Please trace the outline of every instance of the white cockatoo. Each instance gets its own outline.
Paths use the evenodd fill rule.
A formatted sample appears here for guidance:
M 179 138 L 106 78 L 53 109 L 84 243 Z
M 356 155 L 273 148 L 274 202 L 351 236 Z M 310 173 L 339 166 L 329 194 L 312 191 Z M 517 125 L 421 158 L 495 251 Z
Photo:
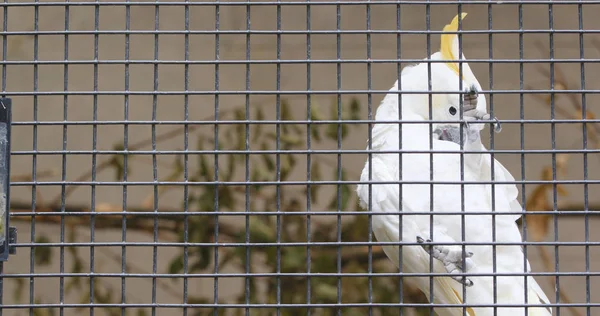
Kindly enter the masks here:
M 460 183 L 462 171 L 466 182 L 492 182 L 492 160 L 480 140 L 480 131 L 486 126 L 484 120 L 493 123 L 487 111 L 485 96 L 480 93 L 481 87 L 467 63 L 462 63 L 462 86 L 465 93 L 459 93 L 459 64 L 454 62 L 429 63 L 431 71 L 431 90 L 428 89 L 428 62 L 405 67 L 401 74 L 401 91 L 420 91 L 424 93 L 403 93 L 399 104 L 397 81 L 376 110 L 376 121 L 398 120 L 400 110 L 402 121 L 423 121 L 423 123 L 403 123 L 400 128 L 398 123 L 375 123 L 372 132 L 371 148 L 375 151 L 429 151 L 431 145 L 434 151 L 445 151 L 433 154 L 433 166 L 429 165 L 431 153 L 373 153 L 362 171 L 361 182 L 421 182 L 421 184 L 359 184 L 357 190 L 361 206 L 373 212 L 373 232 L 379 242 L 406 242 L 415 244 L 402 246 L 402 259 L 397 245 L 383 245 L 386 255 L 405 273 L 418 273 L 422 276 L 406 276 L 404 280 L 418 287 L 432 303 L 443 304 L 488 305 L 482 307 L 470 306 L 465 309 L 469 316 L 502 315 L 552 316 L 551 307 L 538 305 L 550 304 L 547 297 L 533 277 L 524 275 L 531 270 L 529 263 L 524 257 L 520 243 L 522 238 L 516 222 L 523 210 L 517 199 L 518 191 L 514 184 L 480 184 L 430 184 L 427 181 Z M 458 31 L 458 15 L 443 29 L 440 51 L 433 54 L 431 60 L 458 60 L 458 35 L 445 33 Z M 513 176 L 495 159 L 493 163 L 495 181 L 506 182 L 514 181 Z M 436 307 L 435 312 L 441 316 L 463 315 L 463 307 Z M 430 272 L 430 256 L 433 257 L 433 273 L 445 273 L 450 276 L 437 276 L 433 278 L 433 299 L 431 295 L 430 277 L 422 275 Z M 428 123 L 430 96 L 432 121 L 458 121 L 455 123 Z M 461 141 L 464 149 L 483 153 L 464 153 L 462 169 L 460 153 Z M 427 91 L 458 91 L 450 94 L 428 94 Z M 517 243 L 512 245 L 490 246 L 494 241 L 500 243 Z M 461 214 L 463 203 L 465 212 L 463 229 Z M 476 274 L 464 277 L 452 273 Z M 486 245 L 468 245 L 468 243 L 489 243 Z M 495 313 L 493 304 L 499 305 Z M 483 211 L 488 214 L 472 214 Z M 463 253 L 463 241 L 467 244 Z M 430 193 L 433 185 L 433 199 Z M 462 111 L 463 121 L 459 121 Z M 462 296 L 466 287 L 466 297 Z M 460 137 L 461 123 L 463 132 Z M 462 107 L 459 98 L 463 98 Z M 434 215 L 425 214 L 432 211 Z

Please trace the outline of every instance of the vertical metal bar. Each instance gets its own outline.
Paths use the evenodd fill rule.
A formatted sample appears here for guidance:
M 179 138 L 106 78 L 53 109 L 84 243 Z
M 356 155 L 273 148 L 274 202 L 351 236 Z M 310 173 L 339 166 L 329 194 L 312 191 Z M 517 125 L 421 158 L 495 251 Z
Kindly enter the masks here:
M 94 61 L 95 61 L 93 69 L 94 77 L 93 87 L 94 91 L 93 100 L 93 125 L 92 148 L 94 152 L 97 150 L 97 145 L 98 127 L 96 123 L 98 119 L 98 102 L 99 68 L 98 64 L 99 54 L 99 36 L 97 32 L 99 31 L 99 12 L 100 7 L 99 0 L 96 0 L 96 4 L 94 7 L 94 28 L 96 32 L 94 35 Z M 96 208 L 96 185 L 94 184 L 91 187 L 90 227 L 90 241 L 92 245 L 95 241 L 95 230 L 96 218 L 95 214 Z M 95 271 L 95 249 L 93 245 L 90 247 L 90 277 L 89 288 L 90 298 L 89 303 L 94 305 L 95 287 L 95 279 L 93 275 Z M 95 183 L 97 179 L 97 154 L 92 154 L 92 171 L 91 182 Z M 94 316 L 94 307 L 90 305 L 90 316 Z
M 465 196 L 464 173 L 465 173 L 464 146 L 464 138 L 463 131 L 465 127 L 464 124 L 460 124 L 459 128 L 460 132 L 459 135 L 460 143 L 459 145 L 460 149 L 459 156 L 460 182 L 461 194 L 460 198 L 461 204 L 461 234 L 462 262 L 466 262 L 466 245 L 465 247 L 466 233 Z M 458 57 L 459 79 L 458 81 L 459 85 L 458 89 L 461 94 L 459 94 L 459 105 L 461 109 L 459 112 L 460 121 L 464 119 L 463 114 L 464 99 L 463 98 L 463 66 L 462 57 L 463 53 L 462 48 L 462 23 L 462 6 L 459 1 L 458 8 L 458 29 L 459 33 L 457 34 L 458 42 Z M 465 304 L 467 300 L 466 286 L 463 283 L 462 288 L 462 300 Z M 462 309 L 463 316 L 467 316 L 467 310 L 465 305 Z M 466 279 L 466 275 L 463 279 Z
M 245 302 L 247 305 L 251 303 L 250 297 L 251 293 L 251 276 L 248 275 L 251 273 L 251 247 L 249 246 L 250 242 L 250 188 L 250 154 L 245 154 L 245 180 L 247 184 L 245 187 L 245 241 L 246 245 L 245 250 Z M 250 84 L 251 66 L 249 62 L 251 59 L 251 37 L 250 33 L 246 33 L 246 59 L 248 62 L 246 65 L 246 75 L 245 90 L 246 88 L 245 103 L 246 121 L 251 121 L 250 104 L 250 96 L 249 92 L 251 88 Z M 251 8 L 250 4 L 246 4 L 246 28 L 249 32 L 251 29 Z M 245 150 L 250 151 L 250 124 L 245 124 L 245 131 L 246 135 L 245 140 Z M 250 307 L 245 307 L 245 315 L 250 316 Z
M 66 93 L 68 90 L 68 76 L 69 68 L 67 62 L 69 59 L 69 27 L 70 9 L 69 0 L 66 0 L 65 9 L 65 14 L 64 27 L 65 31 L 64 40 L 64 59 L 65 63 L 63 66 L 64 70 L 63 79 L 63 85 L 65 93 L 63 100 L 63 120 L 68 122 L 68 96 Z M 60 265 L 59 269 L 61 276 L 59 279 L 59 299 L 61 304 L 64 304 L 64 276 L 61 275 L 65 273 L 64 266 L 65 262 L 64 257 L 64 253 L 65 247 L 61 245 L 60 250 Z M 65 182 L 67 173 L 67 153 L 62 153 L 61 181 Z M 65 212 L 66 202 L 66 184 L 61 184 L 61 212 Z M 60 226 L 60 240 L 61 244 L 65 242 L 65 219 L 64 215 L 61 215 Z M 66 152 L 67 146 L 68 125 L 64 124 L 63 127 L 62 150 Z M 64 307 L 60 306 L 59 311 L 60 315 L 64 316 Z
M 218 254 L 219 221 L 219 217 L 217 213 L 219 209 L 219 184 L 219 170 L 218 151 L 220 147 L 219 136 L 219 126 L 218 122 L 219 118 L 219 94 L 215 93 L 214 115 L 215 119 L 214 132 L 214 148 L 215 152 L 214 157 L 214 209 L 215 213 L 214 222 L 214 263 L 214 271 L 215 275 L 214 282 L 213 304 L 218 305 L 218 279 L 217 275 L 219 271 L 218 266 L 219 258 Z M 218 3 L 215 7 L 215 72 L 215 92 L 219 92 L 219 84 L 220 76 L 219 72 L 220 48 L 220 6 Z M 213 316 L 218 316 L 218 308 L 213 308 Z
M 431 11 L 430 4 L 428 1 L 425 6 L 426 14 L 426 44 L 427 72 L 428 110 L 428 115 L 430 121 L 433 117 L 432 88 L 431 50 Z M 433 208 L 434 202 L 434 186 L 433 182 L 430 186 L 430 197 L 429 195 L 430 210 L 429 226 L 430 234 L 429 239 L 433 241 L 433 234 L 434 212 Z M 429 144 L 430 155 L 429 153 L 430 175 L 429 180 L 434 181 L 433 173 L 434 175 L 433 154 L 432 152 L 433 148 L 433 141 L 430 139 Z M 434 302 L 434 275 L 429 275 L 429 285 L 430 287 L 429 292 L 430 302 Z M 434 273 L 433 262 L 433 257 L 429 255 L 429 272 Z M 433 124 L 428 121 L 429 135 L 433 135 Z M 429 311 L 430 316 L 434 315 L 434 306 L 432 305 Z
M 3 302 L 4 290 L 4 278 L 2 277 L 0 277 L 0 304 L 4 303 Z M 4 262 L 0 262 L 0 276 L 4 275 Z M 3 308 L 0 307 L 0 316 L 3 315 Z M 6 10 L 6 7 L 5 8 Z
M 33 130 L 33 141 L 32 148 L 34 152 L 32 156 L 32 196 L 31 207 L 32 213 L 36 213 L 37 203 L 37 157 L 38 143 L 37 139 L 38 131 L 38 127 L 36 123 L 32 128 Z M 34 9 L 34 52 L 34 61 L 38 61 L 39 57 L 39 36 L 37 33 L 39 30 L 39 0 L 37 0 Z M 33 64 L 33 88 L 34 94 L 39 90 L 39 65 Z M 30 285 L 29 292 L 29 305 L 34 304 L 35 300 L 35 278 L 30 276 L 29 281 Z M 36 238 L 36 216 L 32 214 L 30 229 L 30 238 L 31 242 L 35 242 Z M 31 247 L 30 252 L 29 272 L 32 276 L 35 272 L 35 247 Z M 33 95 L 33 121 L 38 124 L 38 95 Z M 3 64 L 3 92 L 5 91 L 6 83 L 6 64 Z M 7 15 L 8 7 L 4 7 L 4 31 L 7 32 Z M 3 48 L 3 61 L 7 60 L 7 50 Z M 34 309 L 30 306 L 29 311 L 30 316 L 34 316 Z M 6 41 L 6 36 L 3 36 L 4 41 Z
M 276 37 L 276 56 L 277 60 L 276 67 L 276 119 L 278 122 L 276 125 L 276 174 L 276 181 L 278 182 L 276 186 L 276 212 L 278 213 L 276 217 L 276 241 L 277 245 L 276 250 L 276 273 L 278 274 L 276 278 L 276 290 L 277 316 L 281 316 L 281 311 L 280 307 L 281 301 L 281 279 L 279 275 L 281 272 L 281 214 L 280 216 L 281 208 L 281 157 L 279 153 L 281 149 L 281 125 L 278 123 L 281 119 L 281 94 L 279 93 L 281 88 L 281 33 L 281 6 L 280 4 L 281 0 L 277 0 L 276 26 L 278 31 Z
M 399 122 L 398 127 L 398 135 L 399 145 L 398 149 L 403 150 L 403 143 L 402 139 L 403 135 L 402 130 L 403 126 L 401 122 L 402 120 L 402 81 L 401 77 L 402 67 L 402 55 L 401 51 L 402 47 L 401 36 L 400 29 L 401 31 L 401 5 L 397 3 L 396 10 L 396 29 L 397 33 L 396 38 L 397 62 L 397 88 L 398 92 L 397 94 L 399 107 L 398 110 L 398 118 Z M 404 276 L 399 276 L 399 300 L 400 304 L 404 304 L 404 293 L 403 289 L 404 283 Z M 403 273 L 403 247 L 399 243 L 398 248 L 399 275 Z M 398 178 L 401 182 L 403 178 L 403 154 L 399 153 L 398 156 L 398 173 L 399 171 Z M 398 214 L 399 220 L 398 229 L 401 242 L 404 242 L 403 237 L 403 217 L 400 213 Z M 403 192 L 403 184 L 398 184 L 399 194 L 399 207 L 402 208 Z M 404 309 L 401 305 L 399 308 L 399 316 L 404 316 Z M 402 209 L 398 209 L 399 212 L 402 212 Z
M 336 225 L 337 229 L 336 243 L 337 242 L 339 247 L 336 247 L 336 270 L 338 274 L 337 281 L 337 303 L 341 305 L 342 299 L 342 277 L 339 275 L 342 271 L 341 256 L 341 247 L 338 243 L 341 243 L 342 231 L 341 225 L 342 221 L 341 214 L 341 186 L 338 182 L 336 186 L 337 214 L 338 212 Z M 337 92 L 336 99 L 338 115 L 337 120 L 341 121 L 341 94 L 340 94 L 342 78 L 341 77 L 341 9 L 341 5 L 337 3 L 336 8 L 336 88 Z M 341 181 L 341 156 L 339 151 L 336 158 L 337 174 L 337 182 Z M 341 132 L 341 125 L 338 124 L 337 135 L 338 135 L 337 146 L 338 152 L 341 148 L 340 136 Z M 342 316 L 342 308 L 337 307 L 336 310 L 338 316 Z
M 155 32 L 154 37 L 154 61 L 153 70 L 153 86 L 152 115 L 151 135 L 152 149 L 153 153 L 152 156 L 153 178 L 154 183 L 153 188 L 153 211 L 158 213 L 158 172 L 156 150 L 156 128 L 158 95 L 156 93 L 159 88 L 159 68 L 158 64 L 159 56 L 159 37 L 160 9 L 159 0 L 156 0 L 154 22 L 155 20 L 154 28 Z M 158 240 L 158 215 L 154 216 L 153 239 L 153 264 L 152 269 L 153 273 L 152 282 L 152 315 L 156 316 L 157 292 L 157 279 L 155 275 L 158 271 L 158 258 L 158 248 L 157 244 Z
M 495 274 L 497 273 L 496 223 L 495 206 L 496 206 L 495 195 L 495 190 L 496 188 L 494 183 L 495 179 L 495 165 L 494 144 L 495 134 L 494 129 L 491 125 L 489 130 L 490 138 L 490 147 L 491 151 L 490 156 L 490 168 L 491 172 L 490 176 L 492 181 L 491 188 L 491 201 L 492 223 L 492 271 L 494 275 L 492 278 L 493 280 L 493 304 L 496 305 L 498 296 L 497 287 L 497 278 Z M 493 22 L 492 18 L 493 12 L 493 8 L 492 4 L 488 4 L 488 30 L 490 31 L 488 36 L 489 50 L 489 90 L 493 91 L 494 87 L 493 72 L 494 68 L 493 57 L 493 33 L 490 33 L 493 28 Z M 495 118 L 494 111 L 494 93 L 490 91 L 489 98 L 490 116 Z M 497 306 L 493 306 L 494 315 L 498 314 Z
M 587 151 L 588 147 L 587 140 L 587 124 L 585 121 L 582 125 L 583 141 L 582 139 L 583 151 L 583 169 L 584 191 L 584 211 L 586 212 L 584 216 L 584 239 L 586 244 L 585 247 L 585 263 L 586 305 L 586 315 L 591 316 L 591 309 L 590 304 L 591 300 L 590 263 L 589 231 L 589 187 L 587 182 L 588 180 L 588 156 Z M 581 103 L 582 119 L 587 121 L 588 117 L 587 110 L 585 76 L 585 63 L 584 42 L 583 29 L 584 31 L 583 18 L 583 5 L 578 2 L 578 26 L 580 31 L 579 36 L 580 55 L 581 89 L 583 91 L 581 95 Z
M 7 68 L 6 64 L 7 56 L 7 36 L 2 34 L 2 49 L 3 53 L 2 76 L 2 96 L 6 96 L 6 90 Z M 8 27 L 8 8 L 6 5 L 8 2 L 8 0 L 4 0 L 3 17 L 4 18 L 3 25 L 3 30 L 4 34 L 6 34 Z M 4 279 L 0 276 L 0 306 L 2 306 L 3 302 L 4 290 Z M 30 301 L 33 291 L 33 277 L 30 277 Z M 34 233 L 35 229 L 35 223 L 32 217 L 32 233 L 33 237 L 31 241 L 33 242 L 35 237 Z M 4 263 L 0 261 L 0 275 L 4 275 Z M 35 196 L 32 192 L 32 209 L 35 207 L 35 201 L 33 198 Z M 33 178 L 34 184 L 31 191 L 35 191 L 35 172 Z M 34 157 L 33 168 L 34 170 L 36 167 L 36 161 Z M 0 308 L 0 316 L 4 315 L 3 314 L 3 310 L 4 309 Z M 31 257 L 34 257 L 33 246 L 31 252 Z M 33 142 L 36 144 L 35 133 Z M 36 109 L 35 105 L 37 105 L 34 100 L 34 110 Z M 36 147 L 34 147 L 34 151 L 37 151 Z M 34 116 L 36 115 L 37 111 L 35 111 Z M 10 184 L 10 178 L 9 180 L 9 186 Z
M 124 140 L 123 147 L 125 152 L 128 151 L 128 146 L 129 126 L 127 122 L 129 119 L 129 87 L 130 71 L 129 67 L 130 49 L 130 37 L 129 32 L 131 28 L 131 5 L 128 3 L 132 0 L 126 0 L 125 11 L 125 27 L 126 31 L 125 38 L 125 48 L 124 87 L 125 92 L 124 101 Z M 121 248 L 121 254 L 122 258 L 121 263 L 121 273 L 125 274 L 127 270 L 126 263 L 126 247 L 124 244 L 127 239 L 126 229 L 127 225 L 127 220 L 126 216 L 127 210 L 127 199 L 128 189 L 127 185 L 128 163 L 128 155 L 124 155 L 123 162 L 123 201 L 122 210 L 123 214 L 121 223 L 122 229 L 122 239 L 123 244 Z M 121 279 L 121 303 L 126 304 L 126 279 L 124 275 Z M 121 309 L 121 316 L 126 316 L 126 310 L 124 306 Z
M 8 0 L 4 0 L 3 13 L 3 30 L 4 34 L 2 36 L 2 47 L 3 55 L 2 53 L 3 58 L 2 71 L 2 96 L 6 98 L 6 88 L 7 82 L 6 84 L 7 74 L 7 67 L 6 63 L 8 50 L 7 51 L 8 45 L 8 39 L 6 33 L 8 30 Z M 34 11 L 37 9 L 38 5 L 37 2 L 40 0 L 36 0 Z M 34 20 L 34 27 L 37 25 Z
M 371 243 L 373 238 L 372 225 L 372 218 L 371 214 L 368 214 L 369 225 L 368 226 L 369 231 L 368 234 L 368 265 L 367 270 L 369 275 L 368 280 L 368 302 L 370 305 L 373 301 L 373 284 L 372 280 L 373 268 L 373 251 Z M 371 61 L 371 36 L 370 32 L 371 28 L 371 8 L 370 4 L 366 4 L 366 36 L 367 60 Z M 367 102 L 368 106 L 372 106 L 372 94 L 369 92 L 372 88 L 372 64 L 367 62 L 367 90 L 369 91 L 367 94 Z M 338 138 L 338 147 L 341 151 L 341 125 L 339 125 Z M 341 108 L 341 103 L 339 103 L 338 112 L 339 117 L 341 118 L 342 109 Z M 369 307 L 369 315 L 373 315 L 373 309 L 371 305 Z M 341 173 L 341 154 L 339 157 L 339 169 Z
M 184 78 L 184 89 L 186 93 L 184 95 L 184 119 L 187 123 L 189 119 L 189 81 L 190 67 L 189 63 L 190 39 L 189 30 L 190 32 L 190 11 L 189 0 L 186 0 L 186 4 L 184 8 L 185 14 L 184 20 L 185 25 L 184 46 L 185 53 Z M 188 302 L 188 295 L 189 279 L 187 276 L 189 269 L 188 260 L 189 262 L 189 249 L 187 245 L 189 241 L 189 217 L 187 213 L 184 217 L 183 229 L 184 227 L 183 236 L 184 245 L 183 250 L 183 271 L 184 275 L 183 280 L 183 316 L 187 316 L 188 312 L 187 304 Z M 189 151 L 189 124 L 185 123 L 184 126 L 184 153 L 183 157 L 184 175 L 183 200 L 185 213 L 189 212 L 189 185 L 187 184 L 189 181 L 189 156 L 187 152 Z
M 372 216 L 370 215 L 373 209 L 373 189 L 371 181 L 373 180 L 373 160 L 372 162 L 373 155 L 372 151 L 373 133 L 372 129 L 373 129 L 375 125 L 373 118 L 373 112 L 372 103 L 367 103 L 367 112 L 368 124 L 367 131 L 368 135 L 367 144 L 368 151 L 367 155 L 368 169 L 368 199 L 367 203 L 368 229 L 368 240 L 370 243 L 373 239 L 372 226 Z M 341 301 L 341 293 L 340 289 L 342 280 L 338 279 L 338 285 L 337 283 L 338 293 L 338 302 Z M 339 11 L 339 4 L 338 6 L 338 16 L 337 29 L 340 30 Z M 338 310 L 337 316 L 341 316 L 341 310 Z M 339 42 L 338 45 L 339 48 Z
M 521 154 L 520 158 L 521 170 L 521 178 L 522 180 L 526 179 L 525 166 L 525 130 L 524 98 L 524 49 L 523 8 L 523 4 L 519 2 L 518 7 L 519 41 L 519 87 L 520 91 L 519 96 L 520 120 L 521 120 L 520 127 L 520 144 Z M 522 222 L 523 240 L 527 242 L 527 224 L 526 215 L 521 216 Z M 526 188 L 524 181 L 521 186 L 521 191 L 522 205 L 524 209 L 527 203 Z M 527 271 L 528 262 L 527 257 L 527 247 L 526 243 L 523 247 L 523 265 L 524 271 Z M 524 290 L 527 289 L 527 276 L 524 276 Z M 527 303 L 527 292 L 526 290 L 524 296 L 525 301 L 523 302 Z M 525 312 L 527 312 L 527 307 L 525 307 Z
M 307 137 L 306 141 L 307 149 L 307 161 L 306 180 L 307 178 L 306 201 L 307 215 L 306 222 L 307 228 L 306 233 L 307 243 L 311 243 L 311 222 L 312 200 L 311 189 L 312 175 L 311 171 L 312 161 L 312 157 L 310 153 L 312 146 L 311 133 L 313 125 L 311 123 L 312 118 L 311 77 L 311 66 L 310 62 L 311 56 L 311 7 L 310 0 L 307 0 L 306 11 L 306 27 L 307 31 L 306 40 L 306 85 L 308 93 L 307 94 Z M 308 276 L 306 282 L 306 304 L 311 304 L 311 250 L 310 246 L 307 246 L 306 255 L 306 267 Z M 313 310 L 309 307 L 307 310 L 307 315 L 310 316 Z
M 554 56 L 554 36 L 553 32 L 549 32 L 549 46 L 550 68 L 550 89 L 551 91 L 550 96 L 551 120 L 555 120 L 555 98 L 554 89 L 555 79 Z M 556 172 L 556 153 L 554 152 L 556 149 L 556 127 L 554 121 L 551 124 L 551 146 L 553 153 L 551 154 L 552 160 L 552 178 L 553 206 L 553 210 L 557 212 L 557 195 Z M 558 221 L 558 217 L 556 214 L 553 218 L 555 250 L 555 271 L 557 274 L 555 277 L 556 281 L 556 302 L 560 303 L 560 282 L 558 274 L 559 268 Z M 550 3 L 548 4 L 549 24 L 549 30 L 553 30 L 554 18 L 553 14 L 554 12 L 554 6 Z M 560 304 L 556 309 L 557 316 L 560 316 Z M 527 289 L 527 277 L 525 280 L 525 286 Z M 527 294 L 525 303 L 527 303 Z

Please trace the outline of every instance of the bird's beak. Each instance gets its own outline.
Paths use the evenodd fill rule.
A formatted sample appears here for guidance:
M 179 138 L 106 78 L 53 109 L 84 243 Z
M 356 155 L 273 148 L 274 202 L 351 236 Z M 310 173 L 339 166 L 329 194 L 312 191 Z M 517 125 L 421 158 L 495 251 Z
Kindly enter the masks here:
M 438 140 L 454 142 L 454 143 L 459 144 L 461 143 L 461 133 L 460 135 L 461 130 L 460 126 L 447 125 L 443 125 L 437 127 L 433 132 Z M 464 126 L 462 130 L 463 134 L 462 141 L 464 143 L 468 138 L 468 130 Z

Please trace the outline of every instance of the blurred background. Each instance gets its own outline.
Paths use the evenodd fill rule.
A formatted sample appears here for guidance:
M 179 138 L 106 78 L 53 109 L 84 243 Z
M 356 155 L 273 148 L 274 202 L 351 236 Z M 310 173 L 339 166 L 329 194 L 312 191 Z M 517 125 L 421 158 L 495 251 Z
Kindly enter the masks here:
M 11 225 L 18 228 L 17 254 L 3 264 L 2 297 L 5 315 L 153 315 L 275 315 L 277 309 L 233 307 L 229 304 L 304 304 L 425 302 L 419 292 L 402 285 L 399 278 L 376 274 L 397 271 L 378 246 L 336 246 L 335 242 L 371 241 L 368 216 L 360 214 L 354 185 L 308 185 L 302 181 L 356 181 L 367 158 L 365 154 L 335 154 L 334 150 L 365 150 L 368 136 L 367 124 L 244 124 L 244 120 L 367 120 L 385 94 L 363 92 L 388 90 L 397 78 L 404 59 L 422 59 L 439 49 L 439 35 L 425 30 L 440 31 L 458 12 L 458 4 L 406 2 L 287 2 L 281 5 L 265 2 L 114 2 L 8 1 L 0 5 L 3 11 L 2 88 L 13 99 Z M 585 101 L 587 118 L 595 120 L 600 86 L 598 5 L 566 0 L 558 4 L 510 1 L 463 3 L 463 29 L 481 32 L 462 35 L 464 53 L 473 71 L 485 90 L 514 91 L 487 97 L 500 120 L 540 120 L 554 118 L 581 120 Z M 597 242 L 598 185 L 534 185 L 518 186 L 527 211 L 589 210 L 591 214 L 527 215 L 527 241 Z M 578 275 L 536 278 L 552 302 L 585 304 L 588 285 L 591 303 L 600 300 L 598 276 L 582 274 L 599 269 L 600 255 L 593 246 L 527 246 L 528 258 L 535 272 L 573 272 Z M 598 124 L 588 123 L 586 136 L 580 123 L 504 124 L 502 133 L 492 136 L 495 149 L 521 150 L 582 149 L 585 135 L 588 148 L 598 148 Z M 580 180 L 598 178 L 598 153 L 587 153 L 587 171 L 582 153 L 557 154 L 554 175 L 551 154 L 523 154 L 495 154 L 517 180 Z M 398 315 L 429 315 L 429 310 L 375 306 L 309 309 L 316 315 Z M 594 315 L 596 307 L 561 307 L 560 315 Z M 303 151 L 307 149 L 333 150 L 331 154 L 272 154 L 276 149 Z M 305 307 L 281 308 L 281 315 L 305 315 L 309 310 Z M 216 180 L 250 185 L 183 185 L 183 181 L 204 183 Z M 309 273 L 368 273 L 370 277 L 305 275 Z M 223 304 L 220 308 L 181 308 L 182 304 Z M 281 186 L 251 185 L 253 181 L 279 181 Z M 133 306 L 91 307 L 89 304 L 129 304 Z M 240 154 L 233 151 L 265 150 L 269 153 Z M 555 88 L 554 95 L 527 92 Z M 243 243 L 272 243 L 263 247 L 245 247 Z M 490 129 L 484 129 L 484 142 L 490 147 Z M 489 58 L 510 61 L 501 63 L 480 62 Z M 323 215 L 290 212 L 330 212 Z M 573 90 L 586 93 L 563 93 L 559 90 Z M 73 181 L 73 185 L 62 185 L 57 181 Z M 335 90 L 361 92 L 336 94 Z M 288 273 L 278 278 L 268 273 Z M 228 152 L 214 155 L 217 148 Z

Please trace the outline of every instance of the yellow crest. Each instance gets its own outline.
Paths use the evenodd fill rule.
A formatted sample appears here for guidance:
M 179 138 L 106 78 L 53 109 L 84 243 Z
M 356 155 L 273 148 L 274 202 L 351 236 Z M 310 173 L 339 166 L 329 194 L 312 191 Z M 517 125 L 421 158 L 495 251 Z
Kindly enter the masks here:
M 441 34 L 441 47 L 440 45 L 441 58 L 444 60 L 458 60 L 453 51 L 453 44 L 454 40 L 457 36 L 457 34 Z M 453 19 L 451 23 L 447 25 L 443 28 L 443 32 L 454 32 L 458 30 L 458 14 Z M 451 62 L 447 62 L 448 67 L 454 71 L 459 76 L 459 70 L 458 63 Z M 466 17 L 467 13 L 461 13 L 461 20 Z M 464 68 L 463 70 L 463 80 L 464 78 Z

